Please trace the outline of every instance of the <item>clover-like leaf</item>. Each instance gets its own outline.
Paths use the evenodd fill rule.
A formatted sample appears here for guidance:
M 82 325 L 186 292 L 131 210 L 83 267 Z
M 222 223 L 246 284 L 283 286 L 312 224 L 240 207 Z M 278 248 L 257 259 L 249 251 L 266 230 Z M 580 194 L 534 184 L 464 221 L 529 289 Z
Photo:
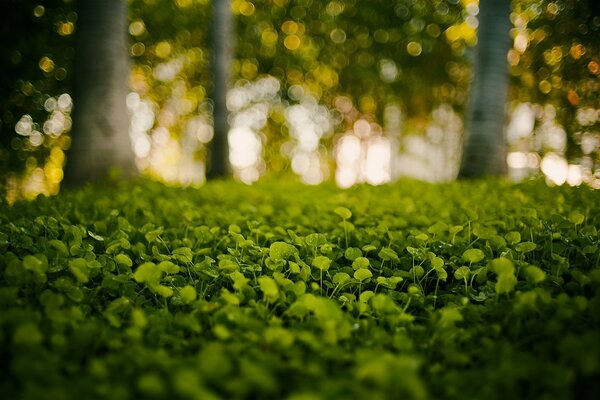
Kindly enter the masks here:
M 131 259 L 128 255 L 121 253 L 120 253 L 114 257 L 114 261 L 119 265 L 121 266 L 132 267 L 133 263 Z
M 33 271 L 39 274 L 42 274 L 46 272 L 48 268 L 48 261 L 44 262 L 41 257 L 36 256 L 32 255 L 26 255 L 23 259 L 23 267 L 27 270 Z
M 352 268 L 355 270 L 362 268 L 366 269 L 367 268 L 369 267 L 370 263 L 369 259 L 365 257 L 358 257 L 353 261 L 352 266 Z
M 498 294 L 508 293 L 513 290 L 517 282 L 517 278 L 512 274 L 500 274 L 497 281 L 495 285 L 495 289 Z
M 476 263 L 484 259 L 485 258 L 485 254 L 482 250 L 478 249 L 469 249 L 465 251 L 464 251 L 462 255 L 462 259 L 467 262 L 472 263 Z
M 350 210 L 348 208 L 344 207 L 337 207 L 334 211 L 334 213 L 338 215 L 345 220 L 351 218 L 352 214 Z
M 270 302 L 276 301 L 279 297 L 279 289 L 275 281 L 271 277 L 267 276 L 262 276 L 258 278 L 259 288 L 263 293 L 265 299 Z
M 378 254 L 378 255 L 382 260 L 389 261 L 394 261 L 399 259 L 397 253 L 392 249 L 388 247 L 383 247 L 385 248 L 382 248 Z
M 536 284 L 544 281 L 546 277 L 546 273 L 540 268 L 536 266 L 531 265 L 526 267 L 525 266 L 524 272 L 527 279 L 529 281 L 532 283 Z
M 442 258 L 438 257 L 433 257 L 431 260 L 431 264 L 433 268 L 442 268 L 444 265 L 444 261 Z
M 372 274 L 370 270 L 362 268 L 356 270 L 353 275 L 355 279 L 356 279 L 361 282 L 372 277 Z
M 150 285 L 158 284 L 162 277 L 162 272 L 154 263 L 150 262 L 146 262 L 139 266 L 134 273 L 133 276 L 136 281 L 142 283 L 146 283 Z
M 536 244 L 532 242 L 520 242 L 522 243 L 518 243 L 515 247 L 515 250 L 518 252 L 525 253 L 530 252 L 536 249 Z
M 312 264 L 312 265 L 320 270 L 325 271 L 327 271 L 329 268 L 332 260 L 325 256 L 318 256 L 313 259 Z
M 286 260 L 291 257 L 298 253 L 298 249 L 294 246 L 288 243 L 279 241 L 272 243 L 269 249 L 269 255 L 272 259 L 277 260 Z
M 345 250 L 344 255 L 345 258 L 350 261 L 354 261 L 357 258 L 362 256 L 362 251 L 358 248 L 352 247 L 350 247 Z
M 70 272 L 74 275 L 77 280 L 82 283 L 85 283 L 89 281 L 89 271 L 86 260 L 82 258 L 76 258 L 69 261 L 69 268 Z
M 333 283 L 340 285 L 346 282 L 351 279 L 350 275 L 346 274 L 348 273 L 341 272 L 339 272 L 335 274 L 332 279 Z
M 194 287 L 189 285 L 187 285 L 180 289 L 179 294 L 180 297 L 183 304 L 190 304 L 196 300 L 197 295 L 196 291 Z
M 465 266 L 462 266 L 455 271 L 454 272 L 454 277 L 458 280 L 462 280 L 468 278 L 470 273 L 470 269 L 469 268 Z
M 500 257 L 492 260 L 491 265 L 491 270 L 499 275 L 506 274 L 514 274 L 515 269 L 514 265 L 511 260 L 504 257 Z

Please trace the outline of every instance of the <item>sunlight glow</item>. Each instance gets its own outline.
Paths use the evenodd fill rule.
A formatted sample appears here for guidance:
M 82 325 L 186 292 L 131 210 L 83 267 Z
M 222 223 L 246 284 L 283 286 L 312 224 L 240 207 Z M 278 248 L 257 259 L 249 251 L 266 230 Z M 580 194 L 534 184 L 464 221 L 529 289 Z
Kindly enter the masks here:
M 561 185 L 566 182 L 569 174 L 569 166 L 566 160 L 562 157 L 554 153 L 549 153 L 543 157 L 541 164 L 541 170 L 546 176 L 549 181 L 557 185 Z

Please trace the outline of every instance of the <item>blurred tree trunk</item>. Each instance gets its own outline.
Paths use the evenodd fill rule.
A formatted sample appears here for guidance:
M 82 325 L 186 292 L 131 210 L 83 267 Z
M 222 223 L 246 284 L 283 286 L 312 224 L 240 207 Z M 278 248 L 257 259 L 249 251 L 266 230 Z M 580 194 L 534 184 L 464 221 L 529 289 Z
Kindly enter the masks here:
M 505 110 L 509 81 L 507 59 L 507 54 L 511 44 L 509 32 L 511 27 L 510 17 L 511 5 L 511 0 L 481 0 L 479 16 L 478 41 L 475 52 L 474 71 L 474 79 L 471 86 L 470 103 L 466 124 L 466 138 L 461 166 L 458 178 L 475 178 L 485 176 L 497 176 L 506 174 L 506 148 L 504 130 L 506 115 Z
M 91 182 L 108 174 L 112 168 L 118 168 L 123 175 L 128 176 L 135 174 L 136 170 L 134 157 L 129 137 L 129 117 L 126 105 L 128 86 L 129 63 L 127 49 L 127 0 L 80 0 L 77 4 L 78 19 L 76 29 L 74 71 L 74 99 L 72 143 L 68 156 L 64 180 L 68 184 L 76 184 Z
M 230 174 L 228 135 L 229 127 L 226 100 L 227 91 L 229 87 L 231 76 L 233 44 L 233 38 L 231 4 L 230 0 L 213 0 L 211 32 L 212 62 L 211 66 L 213 79 L 212 88 L 210 96 L 213 102 L 214 136 L 209 150 L 207 162 L 207 178 L 222 178 Z

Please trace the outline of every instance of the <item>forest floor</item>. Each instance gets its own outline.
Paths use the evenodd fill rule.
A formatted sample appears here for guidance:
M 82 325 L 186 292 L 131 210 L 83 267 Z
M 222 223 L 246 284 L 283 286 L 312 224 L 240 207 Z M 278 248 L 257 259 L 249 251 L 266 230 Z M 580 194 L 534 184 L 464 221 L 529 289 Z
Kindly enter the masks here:
M 600 198 L 589 188 L 550 188 L 540 181 L 514 184 L 498 181 L 458 182 L 437 185 L 408 181 L 376 187 L 360 186 L 344 190 L 328 185 L 309 187 L 287 182 L 268 182 L 250 186 L 229 182 L 210 183 L 202 187 L 181 189 L 143 180 L 92 186 L 29 202 L 0 206 L 0 392 L 8 399 L 151 398 L 212 399 L 224 398 L 355 399 L 508 399 L 600 399 Z

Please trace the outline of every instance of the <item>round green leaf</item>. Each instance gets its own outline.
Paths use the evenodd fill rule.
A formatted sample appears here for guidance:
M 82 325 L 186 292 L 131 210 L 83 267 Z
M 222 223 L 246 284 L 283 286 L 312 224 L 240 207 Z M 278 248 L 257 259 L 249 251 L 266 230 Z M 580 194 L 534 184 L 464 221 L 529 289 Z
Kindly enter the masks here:
M 315 267 L 323 271 L 327 271 L 330 267 L 331 261 L 328 257 L 324 256 L 318 256 L 313 259 L 312 264 Z
M 350 275 L 346 274 L 348 273 L 341 272 L 339 272 L 335 274 L 332 279 L 333 283 L 340 285 L 346 282 L 350 279 Z
M 334 213 L 338 215 L 342 218 L 344 219 L 348 219 L 351 218 L 352 214 L 350 210 L 348 208 L 344 207 L 337 207 L 334 211 Z
M 368 259 L 364 257 L 358 257 L 353 261 L 352 266 L 352 268 L 355 270 L 362 268 L 366 268 L 365 269 L 369 267 L 370 263 L 369 259 Z
M 180 289 L 179 294 L 180 297 L 183 304 L 190 304 L 196 300 L 197 294 L 195 288 L 189 285 L 187 285 Z
M 543 270 L 536 266 L 527 266 L 524 270 L 525 275 L 528 281 L 535 284 L 539 283 L 545 280 L 546 276 L 546 274 Z
M 372 277 L 372 274 L 370 270 L 362 268 L 360 268 L 354 272 L 354 278 L 361 282 Z
M 536 249 L 536 244 L 532 242 L 520 242 L 522 243 L 518 243 L 515 247 L 515 250 L 518 252 L 525 253 L 530 252 Z
M 471 263 L 475 263 L 480 261 L 484 259 L 485 255 L 483 251 L 479 249 L 468 249 L 463 253 L 462 257 L 464 261 Z
M 281 242 L 276 242 L 272 243 L 269 249 L 269 255 L 272 259 L 276 260 L 287 259 L 298 253 L 298 250 L 292 245 L 288 243 L 279 241 Z
M 388 247 L 383 247 L 385 248 L 382 248 L 378 254 L 378 255 L 382 260 L 391 261 L 398 260 L 398 256 L 396 252 L 392 249 Z
M 463 266 L 459 268 L 454 272 L 454 277 L 459 280 L 462 280 L 468 278 L 470 273 L 470 269 L 468 267 L 464 266 Z

